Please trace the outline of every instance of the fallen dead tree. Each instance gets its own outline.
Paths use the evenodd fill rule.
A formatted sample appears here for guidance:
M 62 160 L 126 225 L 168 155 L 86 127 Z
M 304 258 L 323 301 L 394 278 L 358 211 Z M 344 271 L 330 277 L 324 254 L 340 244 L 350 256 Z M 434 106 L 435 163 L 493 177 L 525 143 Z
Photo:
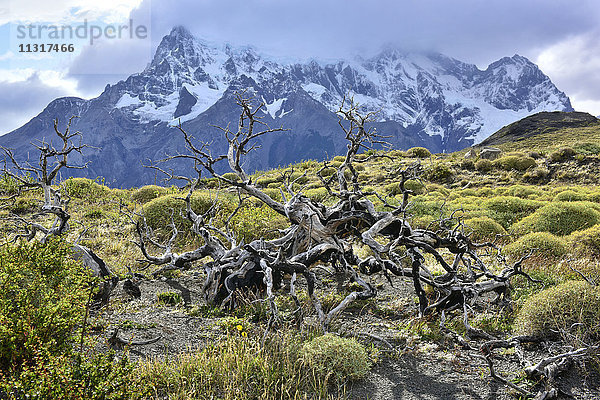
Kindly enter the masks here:
M 203 245 L 191 251 L 176 253 L 173 247 L 178 233 L 174 223 L 171 228 L 173 233 L 168 243 L 159 243 L 141 215 L 136 222 L 137 244 L 149 264 L 160 266 L 160 270 L 189 268 L 193 263 L 210 256 L 210 261 L 201 264 L 207 274 L 203 290 L 208 303 L 229 306 L 236 290 L 254 286 L 263 287 L 270 305 L 272 323 L 278 319 L 277 308 L 273 300 L 274 292 L 283 287 L 289 288 L 289 294 L 297 302 L 295 283 L 299 276 L 304 278 L 308 293 L 322 328 L 327 330 L 332 320 L 355 300 L 372 298 L 377 290 L 365 280 L 365 276 L 380 273 L 411 278 L 417 296 L 421 315 L 436 311 L 442 314 L 455 309 L 464 310 L 464 324 L 471 335 L 486 335 L 469 325 L 467 309 L 479 298 L 489 293 L 495 293 L 498 301 L 509 300 L 510 279 L 516 275 L 529 277 L 521 268 L 522 260 L 506 266 L 498 273 L 487 267 L 479 252 L 497 249 L 493 243 L 474 244 L 465 232 L 460 221 L 453 217 L 438 220 L 436 230 L 412 228 L 409 221 L 411 191 L 404 186 L 409 179 L 419 179 L 421 165 L 417 163 L 393 172 L 398 178 L 399 194 L 394 201 L 375 192 L 365 191 L 359 181 L 359 173 L 355 166 L 379 155 L 357 157 L 361 151 L 383 143 L 383 138 L 367 127 L 374 114 L 361 115 L 354 103 L 345 101 L 339 109 L 340 127 L 348 143 L 344 159 L 332 175 L 326 176 L 324 171 L 333 167 L 326 161 L 317 174 L 329 194 L 338 201 L 331 206 L 308 198 L 295 180 L 288 176 L 281 188 L 282 201 L 273 200 L 254 183 L 243 167 L 243 156 L 254 148 L 259 137 L 283 129 L 267 127 L 258 115 L 263 105 L 253 106 L 252 99 L 241 93 L 236 96 L 241 113 L 236 130 L 221 128 L 229 144 L 227 153 L 213 156 L 207 143 L 199 143 L 179 125 L 179 129 L 185 140 L 187 152 L 173 155 L 162 161 L 180 159 L 189 160 L 196 173 L 190 177 L 177 176 L 162 168 L 158 162 L 153 167 L 165 173 L 169 180 L 180 179 L 187 181 L 187 195 L 181 198 L 186 204 L 186 217 L 192 224 L 192 231 L 203 240 Z M 256 198 L 288 220 L 290 226 L 281 230 L 279 237 L 269 240 L 260 239 L 247 243 L 239 242 L 227 225 L 220 229 L 210 223 L 215 210 L 199 215 L 191 207 L 191 194 L 199 188 L 204 175 L 218 179 L 222 186 L 237 191 L 239 203 L 234 215 L 248 197 Z M 315 276 L 313 267 L 317 264 L 330 266 L 360 289 L 353 291 L 328 312 L 324 312 L 315 291 Z M 425 264 L 425 254 L 430 255 L 445 272 L 436 277 Z M 434 287 L 438 295 L 436 301 L 430 302 L 423 285 Z M 227 163 L 234 175 L 217 173 L 217 163 Z M 372 255 L 362 258 L 357 255 L 356 248 L 367 246 Z M 162 250 L 161 254 L 151 253 L 150 248 Z M 379 210 L 374 201 L 382 205 Z

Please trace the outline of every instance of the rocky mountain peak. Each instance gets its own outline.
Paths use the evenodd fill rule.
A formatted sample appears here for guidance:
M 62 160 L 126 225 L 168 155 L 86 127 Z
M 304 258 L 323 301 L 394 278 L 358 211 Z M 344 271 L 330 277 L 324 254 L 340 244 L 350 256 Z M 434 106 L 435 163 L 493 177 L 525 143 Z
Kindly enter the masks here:
M 172 126 L 180 122 L 205 141 L 213 143 L 216 152 L 223 151 L 222 134 L 212 126 L 224 126 L 238 118 L 233 92 L 250 88 L 258 101 L 264 102 L 264 121 L 275 126 L 283 125 L 291 130 L 283 134 L 261 138 L 260 149 L 249 158 L 248 169 L 263 169 L 304 159 L 330 156 L 345 149 L 335 114 L 344 96 L 352 96 L 364 111 L 378 112 L 373 126 L 387 136 L 396 148 L 424 146 L 435 152 L 452 151 L 480 142 L 503 126 L 538 111 L 572 111 L 568 97 L 556 88 L 537 66 L 523 56 L 505 57 L 491 64 L 486 70 L 441 54 L 408 52 L 389 46 L 371 59 L 352 58 L 332 62 L 312 61 L 303 63 L 269 57 L 250 46 L 242 47 L 209 43 L 196 38 L 185 27 L 177 26 L 161 40 L 151 63 L 145 70 L 107 88 L 100 96 L 92 100 L 64 99 L 54 101 L 39 115 L 23 127 L 0 139 L 0 144 L 29 143 L 32 138 L 52 135 L 52 119 L 80 115 L 73 127 L 92 136 L 94 146 L 103 148 L 87 155 L 96 166 L 86 172 L 93 177 L 105 175 L 107 182 L 118 185 L 139 185 L 153 181 L 150 173 L 137 167 L 142 158 L 158 159 L 178 151 L 184 145 L 180 136 L 173 133 Z M 20 145 L 25 155 L 29 149 Z

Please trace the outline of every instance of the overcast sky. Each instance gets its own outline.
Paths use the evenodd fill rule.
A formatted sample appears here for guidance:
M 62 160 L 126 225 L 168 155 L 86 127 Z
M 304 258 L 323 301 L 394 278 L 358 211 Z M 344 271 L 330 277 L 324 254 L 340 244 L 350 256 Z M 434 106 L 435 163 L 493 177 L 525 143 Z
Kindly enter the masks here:
M 104 87 L 143 69 L 150 60 L 158 41 L 176 25 L 183 25 L 198 37 L 213 41 L 258 47 L 263 53 L 294 59 L 318 58 L 324 60 L 374 54 L 386 45 L 416 51 L 437 51 L 485 69 L 490 63 L 504 56 L 523 55 L 539 65 L 558 87 L 569 96 L 575 109 L 600 115 L 600 3 L 596 0 L 486 0 L 394 0 L 133 0 L 0 0 L 0 134 L 15 129 L 36 115 L 53 99 L 60 96 L 96 97 Z M 36 43 L 35 39 L 19 38 L 19 25 L 61 25 L 80 26 L 84 22 L 102 28 L 121 25 L 144 26 L 148 33 L 145 37 L 100 38 L 90 45 L 89 38 L 66 41 L 75 44 L 73 53 L 28 54 L 19 52 L 19 45 Z

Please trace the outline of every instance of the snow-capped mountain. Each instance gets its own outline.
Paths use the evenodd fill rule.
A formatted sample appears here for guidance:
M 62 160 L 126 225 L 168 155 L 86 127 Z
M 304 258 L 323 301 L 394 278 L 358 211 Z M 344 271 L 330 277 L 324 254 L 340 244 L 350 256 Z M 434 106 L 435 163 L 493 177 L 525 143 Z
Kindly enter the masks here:
M 359 58 L 331 63 L 317 61 L 290 63 L 264 56 L 251 47 L 236 48 L 228 45 L 213 45 L 193 37 L 185 28 L 176 27 L 161 42 L 152 61 L 145 70 L 113 85 L 108 85 L 100 96 L 90 100 L 63 98 L 55 100 L 40 114 L 22 127 L 0 138 L 0 144 L 17 148 L 17 153 L 25 157 L 32 139 L 50 136 L 54 117 L 63 122 L 72 115 L 78 115 L 74 128 L 82 131 L 86 142 L 101 149 L 89 149 L 85 155 L 92 163 L 84 174 L 89 177 L 104 176 L 109 184 L 131 186 L 154 182 L 154 173 L 140 165 L 144 159 L 158 159 L 183 149 L 182 135 L 173 126 L 179 122 L 199 140 L 211 141 L 214 153 L 225 150 L 225 141 L 214 125 L 224 126 L 237 120 L 238 111 L 234 99 L 235 90 L 251 90 L 258 100 L 265 102 L 264 121 L 274 126 L 284 125 L 290 131 L 262 137 L 260 149 L 248 157 L 248 170 L 263 169 L 308 158 L 320 159 L 342 152 L 345 148 L 344 138 L 340 134 L 335 113 L 344 95 L 353 97 L 365 111 L 378 111 L 374 125 L 397 149 L 423 145 L 436 152 L 457 150 L 481 141 L 503 126 L 539 111 L 572 111 L 568 97 L 556 88 L 534 63 L 518 55 L 496 61 L 485 70 L 439 54 L 418 54 L 389 49 L 370 59 Z

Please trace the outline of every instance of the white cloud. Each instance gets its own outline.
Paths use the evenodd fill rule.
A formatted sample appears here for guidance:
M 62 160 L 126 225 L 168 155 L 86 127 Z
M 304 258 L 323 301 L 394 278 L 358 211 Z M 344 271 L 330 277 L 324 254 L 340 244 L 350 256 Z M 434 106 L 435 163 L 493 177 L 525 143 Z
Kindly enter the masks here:
M 552 80 L 558 88 L 566 92 L 571 98 L 573 107 L 577 110 L 589 112 L 596 116 L 600 114 L 600 30 L 580 35 L 573 35 L 546 48 L 537 57 L 536 62 L 540 67 Z
M 20 70 L 0 70 L 0 91 L 0 127 L 0 134 L 7 133 L 19 127 L 41 112 L 49 102 L 58 97 L 76 95 L 76 81 L 65 78 L 55 71 L 34 71 L 30 69 Z
M 91 21 L 100 20 L 107 23 L 112 23 L 122 21 L 128 18 L 131 11 L 141 3 L 141 0 L 58 0 L 50 1 L 28 0 L 9 0 L 7 6 L 3 7 L 0 13 L 0 25 L 13 22 L 25 22 L 30 23 L 45 22 L 68 23 L 74 21 L 83 21 L 85 18 Z

